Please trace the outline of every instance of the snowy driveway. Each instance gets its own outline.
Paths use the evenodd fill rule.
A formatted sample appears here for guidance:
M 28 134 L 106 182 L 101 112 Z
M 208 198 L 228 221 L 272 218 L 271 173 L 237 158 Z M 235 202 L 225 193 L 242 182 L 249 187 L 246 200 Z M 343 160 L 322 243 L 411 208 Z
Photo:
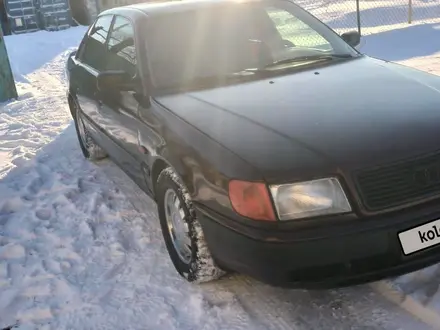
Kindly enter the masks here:
M 16 324 L 22 329 L 181 329 L 185 330 L 212 329 L 314 329 L 429 329 L 367 286 L 327 291 L 282 290 L 266 286 L 246 277 L 235 275 L 213 284 L 198 286 L 186 283 L 177 276 L 167 255 L 158 224 L 155 205 L 110 160 L 93 165 L 82 158 L 65 100 L 64 66 L 69 47 L 77 46 L 84 31 L 82 27 L 60 32 L 44 32 L 6 38 L 16 79 L 19 83 L 20 100 L 0 106 L 0 328 Z

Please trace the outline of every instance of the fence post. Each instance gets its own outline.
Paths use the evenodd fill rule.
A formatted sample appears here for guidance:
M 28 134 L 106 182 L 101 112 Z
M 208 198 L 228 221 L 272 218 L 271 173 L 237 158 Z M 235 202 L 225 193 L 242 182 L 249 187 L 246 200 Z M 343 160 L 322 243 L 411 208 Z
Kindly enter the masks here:
M 1 26 L 0 27 L 0 102 L 3 102 L 13 98 L 18 98 L 18 96 L 10 64 L 4 40 L 3 33 Z
M 409 0 L 408 15 L 408 24 L 411 24 L 412 23 L 413 9 L 412 0 Z
M 357 20 L 358 32 L 361 36 L 361 24 L 360 7 L 360 0 L 356 0 L 356 4 Z

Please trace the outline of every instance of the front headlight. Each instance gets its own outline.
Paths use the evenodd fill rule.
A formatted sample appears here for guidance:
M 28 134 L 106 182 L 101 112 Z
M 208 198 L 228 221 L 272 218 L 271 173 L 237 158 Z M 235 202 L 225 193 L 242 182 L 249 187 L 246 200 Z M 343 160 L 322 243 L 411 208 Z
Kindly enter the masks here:
M 278 215 L 280 220 L 289 220 L 315 216 L 351 212 L 351 207 L 343 190 L 339 182 L 336 178 L 325 178 L 316 180 L 291 184 L 287 184 L 270 186 L 270 190 L 273 198 Z

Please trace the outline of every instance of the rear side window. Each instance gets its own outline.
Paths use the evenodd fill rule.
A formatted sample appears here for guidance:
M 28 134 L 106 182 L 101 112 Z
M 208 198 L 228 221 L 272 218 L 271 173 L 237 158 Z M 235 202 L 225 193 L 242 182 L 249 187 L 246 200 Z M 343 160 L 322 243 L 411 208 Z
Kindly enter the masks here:
M 112 21 L 113 17 L 112 15 L 106 15 L 98 18 L 95 24 L 91 29 L 87 38 L 84 45 L 84 50 L 81 55 L 81 59 L 84 64 L 86 64 L 99 71 L 103 70 L 103 65 L 105 62 L 107 51 L 106 42 Z
M 134 38 L 134 30 L 133 26 L 129 20 L 120 16 L 116 16 L 114 24 L 108 40 L 108 47 L 109 51 L 105 69 L 108 70 L 122 70 L 128 73 L 133 77 L 136 73 L 136 64 L 137 66 L 136 52 Z

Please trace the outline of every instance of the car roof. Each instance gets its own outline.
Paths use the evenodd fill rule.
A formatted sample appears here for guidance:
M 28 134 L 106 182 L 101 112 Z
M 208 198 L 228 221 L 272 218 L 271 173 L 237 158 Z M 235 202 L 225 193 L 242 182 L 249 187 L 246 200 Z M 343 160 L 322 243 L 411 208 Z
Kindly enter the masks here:
M 171 13 L 189 10 L 199 9 L 204 8 L 208 8 L 215 5 L 232 3 L 247 2 L 257 2 L 262 0 L 179 0 L 175 1 L 165 1 L 151 2 L 139 3 L 127 6 L 117 7 L 104 11 L 99 15 L 108 14 L 129 14 L 129 12 L 142 12 L 150 16 L 163 13 Z

